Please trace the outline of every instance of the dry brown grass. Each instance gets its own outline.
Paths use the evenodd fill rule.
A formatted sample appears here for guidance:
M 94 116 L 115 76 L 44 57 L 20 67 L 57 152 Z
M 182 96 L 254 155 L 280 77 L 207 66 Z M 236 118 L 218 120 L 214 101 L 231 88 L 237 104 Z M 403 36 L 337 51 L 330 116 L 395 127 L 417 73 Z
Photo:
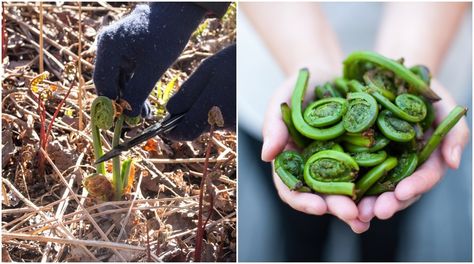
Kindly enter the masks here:
M 2 246 L 3 260 L 35 262 L 46 261 L 190 261 L 194 250 L 198 204 L 199 184 L 203 173 L 204 153 L 210 134 L 205 134 L 192 142 L 173 142 L 157 137 L 151 148 L 135 148 L 128 154 L 135 158 L 137 168 L 133 188 L 124 201 L 99 202 L 89 196 L 82 184 L 83 179 L 94 172 L 89 110 L 91 103 L 95 96 L 92 76 L 95 53 L 94 40 L 98 31 L 104 24 L 118 19 L 131 10 L 134 4 L 124 3 L 83 3 L 80 9 L 76 2 L 67 2 L 60 6 L 53 3 L 43 3 L 43 35 L 44 43 L 40 43 L 40 4 L 8 2 L 4 4 L 4 26 L 7 36 L 7 51 L 3 60 L 4 72 L 2 76 Z M 203 261 L 235 261 L 236 257 L 236 137 L 234 132 L 218 131 L 214 134 L 210 161 L 211 191 L 215 197 L 212 217 L 207 225 L 203 243 Z M 164 89 L 172 79 L 176 79 L 176 89 L 182 84 L 201 61 L 235 40 L 235 11 L 221 20 L 207 19 L 192 38 L 178 61 L 165 73 L 155 89 Z M 40 73 L 40 57 L 44 62 L 44 70 L 51 73 L 50 79 L 41 82 L 41 89 L 50 90 L 49 95 L 45 100 L 47 125 L 68 87 L 74 86 L 53 125 L 46 152 L 39 147 L 40 123 L 36 95 L 31 89 L 31 81 Z M 159 116 L 136 128 L 128 129 L 126 137 L 134 136 L 145 127 L 159 121 Z M 46 164 L 44 177 L 40 177 L 37 164 L 39 153 L 44 153 Z M 150 101 L 158 107 L 162 107 L 158 93 L 152 93 Z M 111 132 L 102 134 L 106 149 L 110 149 Z M 84 127 L 79 125 L 79 118 L 83 120 Z M 208 204 L 209 197 L 205 197 L 205 208 Z

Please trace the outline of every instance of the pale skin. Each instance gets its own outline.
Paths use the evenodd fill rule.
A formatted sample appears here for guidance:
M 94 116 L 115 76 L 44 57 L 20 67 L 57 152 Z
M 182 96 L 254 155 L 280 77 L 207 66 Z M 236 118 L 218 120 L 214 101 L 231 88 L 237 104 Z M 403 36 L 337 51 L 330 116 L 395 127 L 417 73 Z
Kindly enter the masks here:
M 329 81 L 341 74 L 343 57 L 336 36 L 329 26 L 317 4 L 313 3 L 290 4 L 286 3 L 241 3 L 240 6 L 252 23 L 288 77 L 286 81 L 278 88 L 272 98 L 266 113 L 263 134 L 262 160 L 270 162 L 284 149 L 293 148 L 286 128 L 281 119 L 280 103 L 289 101 L 295 83 L 298 69 L 307 66 L 312 74 L 309 87 Z M 414 174 L 399 183 L 394 192 L 388 192 L 376 197 L 366 197 L 357 205 L 348 197 L 337 195 L 322 195 L 293 192 L 289 190 L 277 176 L 273 174 L 274 183 L 282 200 L 296 210 L 315 215 L 332 214 L 348 224 L 355 233 L 362 233 L 368 230 L 373 216 L 382 219 L 389 219 L 397 212 L 408 207 L 439 182 L 448 166 L 455 169 L 459 166 L 462 151 L 469 138 L 469 129 L 464 117 L 447 135 L 438 149 Z M 392 58 L 404 57 L 407 65 L 424 64 L 431 69 L 434 77 L 439 68 L 444 55 L 456 32 L 463 13 L 468 5 L 463 3 L 394 3 L 386 5 L 384 16 L 379 32 L 375 51 Z M 443 99 L 435 104 L 437 112 L 436 124 L 440 122 L 457 103 L 441 84 L 433 78 L 431 87 Z

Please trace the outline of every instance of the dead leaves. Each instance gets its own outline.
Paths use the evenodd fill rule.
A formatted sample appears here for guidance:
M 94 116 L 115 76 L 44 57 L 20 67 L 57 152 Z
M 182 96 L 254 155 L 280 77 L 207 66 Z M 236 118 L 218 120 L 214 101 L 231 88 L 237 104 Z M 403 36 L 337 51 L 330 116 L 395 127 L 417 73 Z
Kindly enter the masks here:
M 5 26 L 8 34 L 7 49 L 4 66 L 5 74 L 2 85 L 2 156 L 3 166 L 2 177 L 9 179 L 22 194 L 39 207 L 57 208 L 58 201 L 65 191 L 65 186 L 55 178 L 50 166 L 46 166 L 45 177 L 38 178 L 37 154 L 40 138 L 40 132 L 37 95 L 42 93 L 47 124 L 68 87 L 77 79 L 77 59 L 73 55 L 78 53 L 78 10 L 71 7 L 77 3 L 56 4 L 45 3 L 44 21 L 45 49 L 50 55 L 44 54 L 45 69 L 51 74 L 39 74 L 37 52 L 38 36 L 28 28 L 38 29 L 38 9 L 36 3 L 5 3 L 5 12 L 15 17 L 6 17 Z M 112 214 L 124 221 L 131 203 L 90 210 L 90 213 L 111 240 L 116 240 L 123 224 L 127 227 L 118 242 L 147 246 L 144 225 L 148 222 L 155 222 L 149 226 L 150 249 L 160 260 L 167 261 L 173 260 L 190 261 L 194 250 L 197 206 L 196 196 L 203 169 L 201 163 L 153 164 L 145 160 L 149 158 L 172 159 L 203 158 L 208 138 L 204 135 L 196 141 L 175 143 L 157 137 L 144 144 L 142 149 L 134 149 L 130 154 L 144 159 L 136 161 L 135 174 L 131 168 L 127 188 L 131 193 L 125 197 L 125 202 L 137 199 L 126 223 L 113 221 Z M 74 170 L 76 180 L 71 187 L 83 202 L 85 207 L 100 206 L 96 200 L 83 197 L 83 184 L 95 187 L 95 196 L 106 195 L 112 188 L 109 181 L 102 177 L 82 179 L 96 171 L 92 165 L 93 155 L 87 127 L 78 133 L 78 122 L 77 89 L 73 88 L 53 126 L 45 147 L 54 163 L 68 180 Z M 222 22 L 216 19 L 208 19 L 202 27 L 203 31 L 192 38 L 175 65 L 165 73 L 158 86 L 149 98 L 151 103 L 163 105 L 196 68 L 202 60 L 226 45 L 235 38 L 235 20 L 230 12 Z M 214 197 L 214 209 L 205 238 L 205 259 L 210 261 L 235 260 L 235 236 L 230 235 L 235 229 L 236 219 L 222 220 L 235 213 L 235 185 L 210 176 L 209 188 Z M 133 4 L 121 3 L 111 3 L 105 8 L 95 3 L 84 4 L 94 8 L 82 12 L 82 49 L 84 89 L 84 101 L 88 106 L 95 95 L 91 69 L 85 63 L 93 64 L 96 48 L 93 43 L 99 29 L 111 19 L 118 19 L 131 9 Z M 71 199 L 62 220 L 76 239 L 99 239 L 98 233 L 82 213 L 68 215 L 82 210 Z M 41 261 L 46 243 L 13 242 L 5 245 L 13 261 Z M 77 247 L 55 245 L 51 249 L 49 260 L 62 261 L 90 261 L 92 257 Z M 212 171 L 216 171 L 216 177 L 224 177 L 235 182 L 235 161 L 211 163 Z M 12 208 L 24 206 L 22 202 L 8 187 L 2 186 L 2 203 Z M 38 225 L 45 219 L 34 213 L 27 221 L 18 224 L 18 228 L 32 232 L 44 227 Z M 235 152 L 236 146 L 235 133 L 220 132 L 216 134 L 217 140 Z M 94 255 L 104 261 L 118 260 L 111 251 L 90 247 Z M 214 146 L 210 157 L 231 157 L 224 147 Z M 146 255 L 123 253 L 127 261 L 147 261 Z M 3 225 L 33 213 L 29 212 L 23 214 L 5 215 Z M 136 133 L 159 120 L 145 120 L 140 127 L 129 129 L 128 134 Z M 84 152 L 84 160 L 77 171 L 73 169 L 78 156 Z M 47 209 L 48 216 L 53 216 L 55 212 Z M 140 180 L 142 185 L 133 188 Z M 204 200 L 209 204 L 209 196 Z M 19 20 L 29 26 L 21 25 Z

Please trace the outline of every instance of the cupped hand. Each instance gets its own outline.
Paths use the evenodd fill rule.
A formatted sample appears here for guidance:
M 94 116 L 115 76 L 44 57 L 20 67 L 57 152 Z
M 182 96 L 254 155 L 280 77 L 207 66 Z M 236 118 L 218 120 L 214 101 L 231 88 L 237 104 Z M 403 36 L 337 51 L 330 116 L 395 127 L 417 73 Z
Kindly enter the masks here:
M 352 199 L 346 196 L 338 195 L 321 195 L 310 193 L 302 193 L 290 190 L 273 171 L 273 177 L 276 188 L 281 199 L 294 209 L 308 214 L 321 215 L 328 213 L 334 215 L 349 225 L 354 232 L 359 233 L 365 232 L 369 227 L 369 221 L 362 221 L 358 218 L 359 214 L 358 207 Z M 273 160 L 279 153 L 285 149 L 295 148 L 291 141 L 286 127 L 281 118 L 280 104 L 284 102 L 289 103 L 294 86 L 296 82 L 297 73 L 290 78 L 276 91 L 269 104 L 265 117 L 263 131 L 263 135 L 262 160 L 269 162 Z M 315 69 L 311 69 L 308 93 L 305 98 L 310 99 L 313 92 L 313 87 L 317 84 L 321 84 L 327 81 L 331 81 L 341 73 Z
M 428 191 L 432 188 L 440 181 L 448 166 L 453 169 L 457 169 L 460 163 L 462 151 L 469 140 L 469 129 L 464 116 L 445 137 L 439 147 L 430 157 L 427 161 L 410 176 L 403 180 L 398 184 L 393 192 L 387 192 L 375 197 L 367 197 L 362 199 L 358 205 L 359 213 L 359 221 L 368 222 L 374 217 L 381 219 L 389 219 L 397 212 L 402 210 L 408 207 L 420 198 L 422 194 Z M 454 99 L 449 93 L 438 81 L 432 79 L 431 88 L 443 99 L 433 104 L 436 110 L 436 116 L 435 125 L 439 124 L 457 104 Z

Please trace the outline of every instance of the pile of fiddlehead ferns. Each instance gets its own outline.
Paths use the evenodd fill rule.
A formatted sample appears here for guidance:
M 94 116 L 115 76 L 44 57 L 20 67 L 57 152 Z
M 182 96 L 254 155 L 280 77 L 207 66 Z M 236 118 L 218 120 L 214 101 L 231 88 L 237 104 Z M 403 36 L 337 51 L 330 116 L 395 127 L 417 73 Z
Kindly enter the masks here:
M 301 69 L 291 99 L 291 108 L 285 103 L 281 104 L 282 118 L 294 143 L 303 151 L 284 151 L 277 156 L 274 162 L 275 172 L 290 189 L 295 191 L 347 195 L 358 201 L 365 195 L 377 195 L 387 191 L 392 191 L 399 182 L 410 175 L 428 158 L 451 128 L 465 115 L 467 109 L 457 105 L 451 112 L 437 127 L 429 139 L 423 135 L 432 127 L 435 117 L 434 102 L 442 99 L 430 87 L 430 73 L 427 67 L 421 65 L 408 68 L 403 65 L 403 60 L 395 61 L 372 52 L 353 52 L 344 62 L 344 76 L 315 88 L 315 99 L 304 110 L 302 104 L 310 75 L 307 69 Z

